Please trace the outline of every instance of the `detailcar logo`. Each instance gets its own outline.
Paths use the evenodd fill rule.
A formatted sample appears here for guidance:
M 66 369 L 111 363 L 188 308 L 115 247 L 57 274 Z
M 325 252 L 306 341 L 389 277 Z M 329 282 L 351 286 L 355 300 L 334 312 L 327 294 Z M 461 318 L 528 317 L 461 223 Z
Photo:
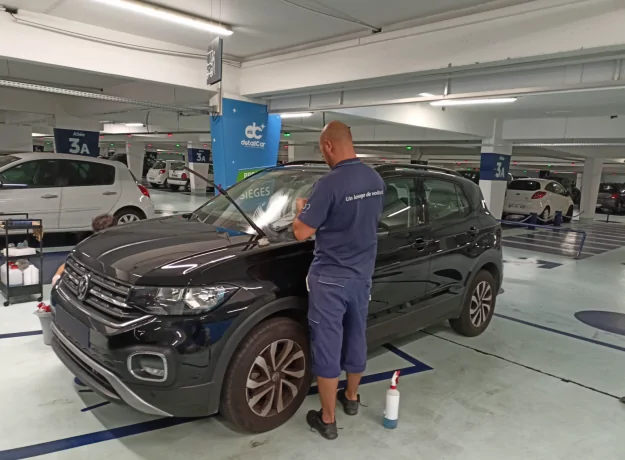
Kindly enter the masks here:
M 242 146 L 253 148 L 264 148 L 265 142 L 260 141 L 263 136 L 263 132 L 265 128 L 264 123 L 259 126 L 254 122 L 252 124 L 247 126 L 245 130 L 245 135 L 248 140 L 242 140 L 241 143 Z

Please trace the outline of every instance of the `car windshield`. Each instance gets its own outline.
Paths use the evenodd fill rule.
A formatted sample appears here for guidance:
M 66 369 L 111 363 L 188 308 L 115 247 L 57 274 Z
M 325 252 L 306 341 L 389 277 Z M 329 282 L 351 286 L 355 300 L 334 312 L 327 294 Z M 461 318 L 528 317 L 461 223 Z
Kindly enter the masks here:
M 185 165 L 185 163 L 183 162 L 174 162 L 173 164 L 172 162 L 171 169 L 174 170 L 179 170 L 184 169 Z
M 512 190 L 523 191 L 535 191 L 540 190 L 541 187 L 539 182 L 530 180 L 513 180 L 508 184 L 508 189 Z
M 621 187 L 621 185 L 620 184 L 602 183 L 601 185 L 600 183 L 599 193 L 614 193 L 618 191 Z
M 314 184 L 327 170 L 321 168 L 311 169 L 280 168 L 262 171 L 236 184 L 228 190 L 228 193 L 242 210 L 271 238 L 287 234 L 290 238 L 290 232 L 285 232 L 290 226 L 295 218 L 296 208 L 296 198 L 308 198 Z M 246 234 L 255 234 L 254 230 L 234 206 L 223 195 L 218 195 L 193 213 L 197 219 L 208 224 Z
M 19 158 L 15 156 L 9 155 L 0 155 L 0 168 L 4 167 L 5 166 L 18 160 L 19 160 Z
M 166 169 L 166 163 L 163 161 L 159 161 L 161 160 L 157 161 L 156 162 L 152 167 L 152 169 Z

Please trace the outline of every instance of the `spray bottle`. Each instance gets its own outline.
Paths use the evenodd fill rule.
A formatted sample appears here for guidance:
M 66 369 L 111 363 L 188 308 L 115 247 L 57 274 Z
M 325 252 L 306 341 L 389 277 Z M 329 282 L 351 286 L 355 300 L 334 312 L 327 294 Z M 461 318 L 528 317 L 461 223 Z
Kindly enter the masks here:
M 386 429 L 395 429 L 398 423 L 399 407 L 400 393 L 397 388 L 400 371 L 395 371 L 391 381 L 391 385 L 386 394 L 386 404 L 384 414 L 384 420 L 383 424 Z

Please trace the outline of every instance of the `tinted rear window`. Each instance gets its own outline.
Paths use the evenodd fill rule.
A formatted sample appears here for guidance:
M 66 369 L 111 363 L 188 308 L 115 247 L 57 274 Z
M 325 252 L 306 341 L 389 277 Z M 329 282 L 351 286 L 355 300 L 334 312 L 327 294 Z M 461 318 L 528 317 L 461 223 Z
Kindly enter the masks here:
M 184 169 L 185 165 L 185 163 L 183 162 L 176 162 L 172 164 L 172 170 L 177 170 Z
M 604 184 L 600 184 L 599 193 L 614 193 L 618 191 L 623 186 L 620 184 L 616 184 L 602 183 Z
M 525 180 L 513 180 L 508 184 L 508 189 L 512 190 L 525 191 L 535 191 L 540 190 L 541 186 L 539 182 L 535 181 Z
M 154 169 L 165 169 L 166 167 L 166 163 L 163 161 L 158 161 L 151 167 Z

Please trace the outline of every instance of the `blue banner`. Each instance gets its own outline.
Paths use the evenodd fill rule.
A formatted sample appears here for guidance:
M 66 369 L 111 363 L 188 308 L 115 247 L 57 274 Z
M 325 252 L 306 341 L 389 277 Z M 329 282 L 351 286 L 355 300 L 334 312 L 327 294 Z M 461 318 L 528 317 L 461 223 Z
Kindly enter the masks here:
M 201 149 L 189 148 L 188 151 L 188 163 L 209 163 L 210 157 L 210 150 L 205 149 Z
M 241 170 L 260 169 L 276 165 L 280 140 L 281 120 L 280 115 L 269 115 L 266 106 L 247 102 L 223 98 L 223 115 L 216 117 L 211 117 L 212 149 L 215 182 L 225 188 L 229 187 L 236 183 Z
M 66 153 L 94 157 L 98 157 L 99 153 L 99 132 L 78 130 L 74 130 L 54 128 L 54 133 L 55 149 L 56 153 Z
M 493 153 L 481 153 L 480 170 L 480 180 L 499 181 L 505 181 L 507 180 L 510 164 L 510 155 L 506 155 Z

